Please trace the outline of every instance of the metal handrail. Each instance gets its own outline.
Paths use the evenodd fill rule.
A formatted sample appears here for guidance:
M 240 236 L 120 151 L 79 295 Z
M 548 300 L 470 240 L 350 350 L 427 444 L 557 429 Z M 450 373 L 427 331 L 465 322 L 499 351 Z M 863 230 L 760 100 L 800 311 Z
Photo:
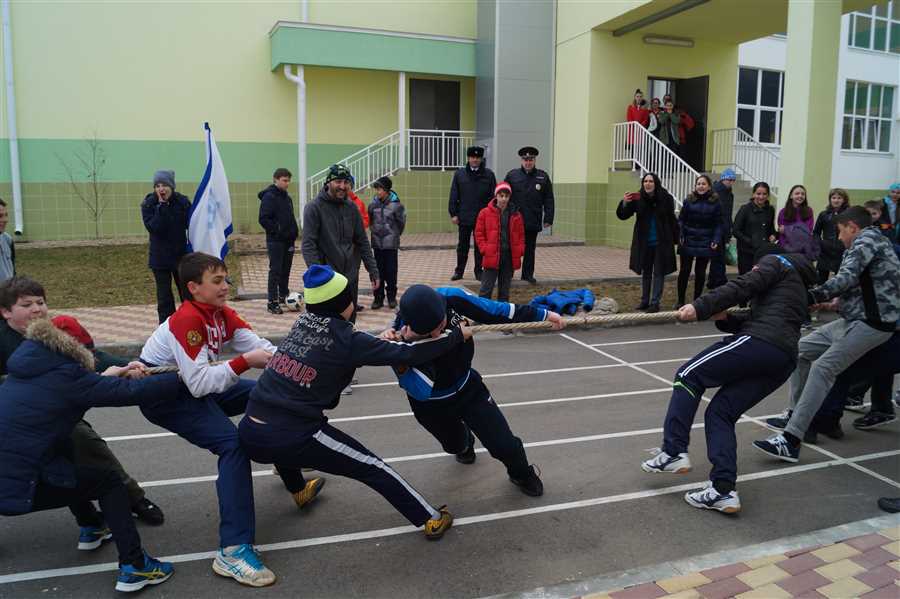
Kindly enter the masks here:
M 773 193 L 777 193 L 780 156 L 741 128 L 734 128 L 714 130 L 712 134 L 712 168 L 723 167 L 730 167 L 743 177 L 751 181 L 765 181 L 769 183 Z
M 614 170 L 616 163 L 630 162 L 633 170 L 639 170 L 642 176 L 649 172 L 656 173 L 664 187 L 674 198 L 679 207 L 683 199 L 693 192 L 696 179 L 700 174 L 638 122 L 631 121 L 613 124 L 611 166 Z

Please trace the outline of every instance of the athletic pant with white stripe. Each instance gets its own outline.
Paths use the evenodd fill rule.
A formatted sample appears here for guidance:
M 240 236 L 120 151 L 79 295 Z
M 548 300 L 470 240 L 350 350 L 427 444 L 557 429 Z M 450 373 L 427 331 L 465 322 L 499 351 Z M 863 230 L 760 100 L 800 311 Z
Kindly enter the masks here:
M 710 346 L 682 366 L 676 374 L 673 391 L 665 421 L 663 451 L 672 456 L 687 452 L 691 428 L 700 401 L 707 388 L 719 387 L 706 410 L 704 417 L 708 457 L 713 466 L 709 480 L 724 482 L 732 489 L 737 477 L 735 424 L 739 418 L 784 383 L 795 367 L 795 360 L 783 350 L 768 342 L 745 335 L 738 335 L 726 338 Z
M 301 433 L 295 429 L 273 423 L 261 424 L 245 416 L 239 426 L 241 444 L 252 461 L 264 464 L 275 464 L 285 485 L 293 494 L 304 488 L 305 483 L 300 468 L 312 468 L 318 471 L 347 477 L 360 481 L 380 494 L 415 526 L 423 526 L 428 519 L 441 517 L 439 512 L 417 491 L 394 470 L 355 439 L 326 423 L 311 433 Z

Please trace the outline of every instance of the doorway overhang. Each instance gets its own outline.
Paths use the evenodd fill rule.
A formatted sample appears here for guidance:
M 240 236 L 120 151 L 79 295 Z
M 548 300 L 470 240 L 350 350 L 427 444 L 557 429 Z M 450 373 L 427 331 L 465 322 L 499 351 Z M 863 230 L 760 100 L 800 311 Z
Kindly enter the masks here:
M 471 39 L 382 30 L 334 26 L 284 21 L 278 21 L 269 32 L 271 47 L 271 69 L 275 71 L 285 64 L 296 64 L 308 66 L 414 72 L 424 74 L 476 77 L 475 49 L 477 40 Z

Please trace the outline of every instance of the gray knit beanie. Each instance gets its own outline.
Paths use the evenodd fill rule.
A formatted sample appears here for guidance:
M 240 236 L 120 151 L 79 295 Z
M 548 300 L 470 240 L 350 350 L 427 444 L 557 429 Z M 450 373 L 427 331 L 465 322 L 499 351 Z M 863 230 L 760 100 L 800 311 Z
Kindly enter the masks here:
M 175 174 L 173 170 L 159 170 L 154 173 L 153 180 L 153 185 L 162 184 L 167 186 L 174 190 L 176 186 L 175 183 Z

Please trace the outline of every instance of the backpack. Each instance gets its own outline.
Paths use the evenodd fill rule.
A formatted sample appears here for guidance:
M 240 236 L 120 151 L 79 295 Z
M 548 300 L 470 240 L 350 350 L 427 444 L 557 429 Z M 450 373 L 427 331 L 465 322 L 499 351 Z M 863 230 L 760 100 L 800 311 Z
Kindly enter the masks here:
M 784 232 L 781 237 L 779 244 L 787 251 L 793 253 L 801 254 L 811 261 L 818 259 L 821 249 L 817 239 L 812 236 L 812 234 L 803 223 L 793 223 L 785 226 Z

